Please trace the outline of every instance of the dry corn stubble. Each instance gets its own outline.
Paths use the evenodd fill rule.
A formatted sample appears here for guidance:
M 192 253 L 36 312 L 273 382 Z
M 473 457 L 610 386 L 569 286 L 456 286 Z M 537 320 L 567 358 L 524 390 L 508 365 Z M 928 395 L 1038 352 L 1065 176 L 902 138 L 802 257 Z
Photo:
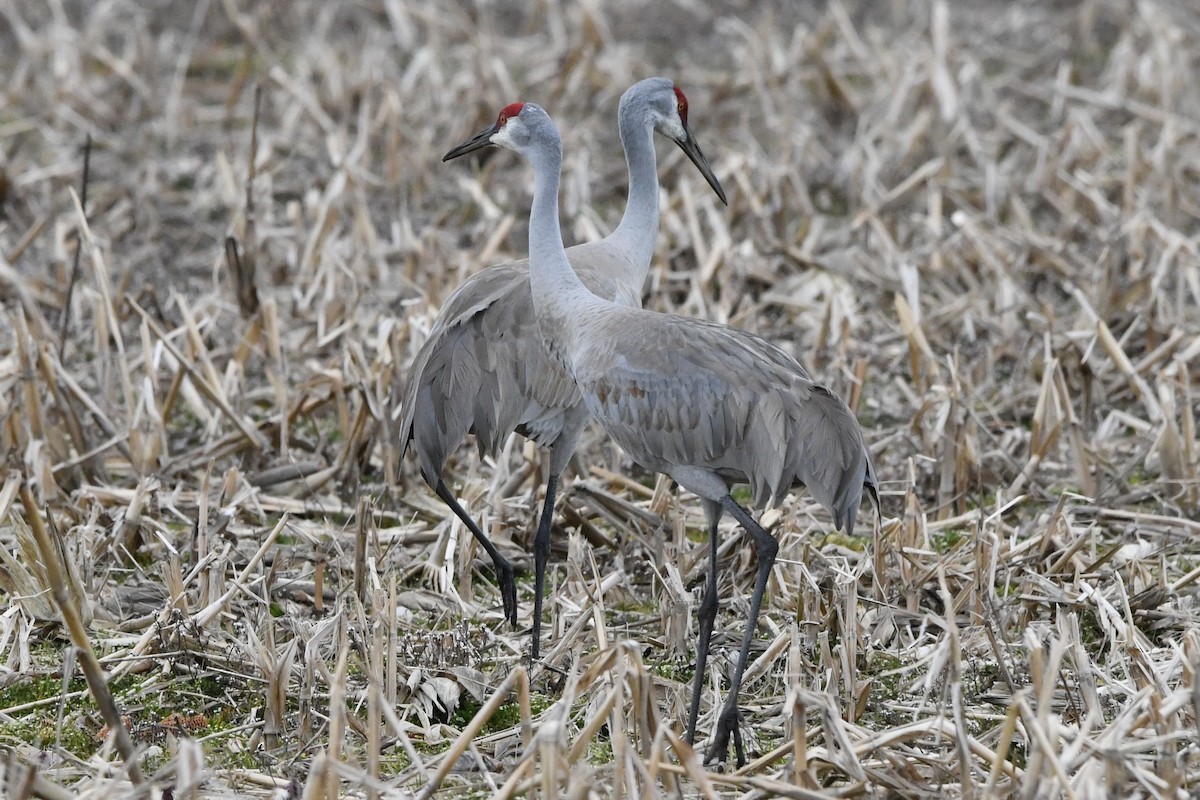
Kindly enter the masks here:
M 67 587 L 127 728 L 141 773 L 180 796 L 263 795 L 289 787 L 308 796 L 536 796 L 1097 796 L 1180 797 L 1196 788 L 1200 461 L 1196 431 L 1200 338 L 1200 14 L 1185 3 L 842 3 L 808 9 L 781 2 L 672 6 L 668 27 L 647 23 L 639 3 L 503 5 L 401 2 L 254 4 L 0 4 L 0 92 L 0 447 L 11 475 L 0 488 L 0 738 L 8 753 L 1 782 L 9 796 L 135 797 L 111 747 L 94 741 L 104 723 L 67 653 L 48 571 L 35 563 L 25 485 L 69 566 Z M 782 544 L 743 697 L 752 761 L 739 773 L 706 773 L 678 733 L 687 700 L 692 626 L 705 560 L 699 504 L 635 469 L 593 430 L 560 505 L 544 663 L 522 667 L 528 634 L 505 629 L 488 567 L 394 446 L 394 389 L 450 290 L 482 265 L 524 254 L 529 174 L 503 154 L 476 165 L 440 165 L 442 151 L 514 99 L 536 100 L 552 111 L 565 133 L 564 224 L 572 240 L 599 236 L 617 221 L 625 187 L 614 113 L 623 88 L 652 73 L 674 77 L 691 98 L 691 124 L 732 198 L 720 207 L 672 148 L 659 148 L 664 207 L 647 305 L 744 326 L 784 344 L 858 409 L 884 482 L 886 518 L 874 532 L 842 537 L 803 491 L 770 515 Z M 467 446 L 452 461 L 450 483 L 520 566 L 531 532 L 542 454 L 516 440 L 495 463 L 481 464 Z M 753 576 L 752 550 L 727 526 L 720 542 L 722 611 L 700 727 L 710 729 Z

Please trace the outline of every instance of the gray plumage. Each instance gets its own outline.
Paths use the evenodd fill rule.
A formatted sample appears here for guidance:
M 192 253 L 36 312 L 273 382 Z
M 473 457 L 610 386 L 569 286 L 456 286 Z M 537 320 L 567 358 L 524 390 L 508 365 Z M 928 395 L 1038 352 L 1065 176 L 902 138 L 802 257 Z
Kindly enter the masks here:
M 792 487 L 803 484 L 831 514 L 837 527 L 852 533 L 863 487 L 876 482 L 857 422 L 843 401 L 812 380 L 795 360 L 770 342 L 745 331 L 702 321 L 650 312 L 626 314 L 623 309 L 606 308 L 594 320 L 580 317 L 579 324 L 587 328 L 587 341 L 574 348 L 571 363 L 590 412 L 633 459 L 646 468 L 672 475 L 685 486 L 697 470 L 709 472 L 725 484 L 748 483 L 755 506 L 781 502 Z M 691 472 L 674 476 L 681 466 Z
M 527 259 L 485 269 L 467 279 L 448 299 L 410 369 L 404 395 L 399 440 L 404 451 L 411 445 L 419 458 L 422 476 L 470 530 L 494 561 L 506 617 L 516 626 L 516 595 L 511 566 L 446 487 L 441 477 L 447 456 L 472 432 L 481 456 L 498 453 L 509 433 L 515 430 L 550 448 L 546 496 L 535 541 L 535 593 L 533 657 L 538 658 L 541 603 L 549 544 L 549 531 L 558 480 L 588 419 L 575 383 L 560 364 L 553 361 L 541 342 L 530 290 Z M 567 255 L 591 291 L 621 305 L 638 306 L 657 235 L 659 191 L 653 135 L 657 129 L 680 146 L 724 202 L 725 194 L 687 125 L 687 100 L 672 82 L 662 77 L 639 81 L 622 95 L 618 121 L 629 172 L 629 198 L 620 225 L 605 240 L 573 246 Z M 450 151 L 444 161 L 477 149 L 490 128 Z
M 793 485 L 804 484 L 846 532 L 852 532 L 864 489 L 878 506 L 875 474 L 859 426 L 844 402 L 816 383 L 798 363 L 779 348 L 750 333 L 711 323 L 617 305 L 591 292 L 572 269 L 562 245 L 557 198 L 561 167 L 561 143 L 552 119 L 538 106 L 526 104 L 505 109 L 512 121 L 495 129 L 487 141 L 522 153 L 534 166 L 535 184 L 529 231 L 532 297 L 541 334 L 553 356 L 576 381 L 588 410 L 635 461 L 647 468 L 667 474 L 702 498 L 709 527 L 710 567 L 699 615 L 700 633 L 687 739 L 694 738 L 705 665 L 718 602 L 716 577 L 718 522 L 724 510 L 734 516 L 752 538 L 759 559 L 756 581 L 738 660 L 705 759 L 724 761 L 732 735 L 740 765 L 745 762 L 737 700 L 769 575 L 779 544 L 730 494 L 732 483 L 749 483 L 756 502 L 780 501 Z
M 527 261 L 489 267 L 465 280 L 443 306 L 434 326 L 410 368 L 404 396 L 401 442 L 412 446 L 420 462 L 422 475 L 432 485 L 439 481 L 447 456 L 472 432 L 481 456 L 495 454 L 514 430 L 550 447 L 561 437 L 570 411 L 580 406 L 581 399 L 575 382 L 541 345 L 529 287 Z M 568 252 L 594 292 L 628 305 L 639 302 L 602 267 L 620 257 L 604 240 L 575 247 Z

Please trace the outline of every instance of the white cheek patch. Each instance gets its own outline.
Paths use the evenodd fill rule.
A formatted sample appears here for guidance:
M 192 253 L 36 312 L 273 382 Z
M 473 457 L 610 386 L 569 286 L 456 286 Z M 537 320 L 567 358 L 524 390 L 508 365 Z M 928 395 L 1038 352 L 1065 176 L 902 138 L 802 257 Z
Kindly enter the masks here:
M 510 133 L 511 119 L 510 122 L 498 130 L 491 138 L 492 144 L 503 147 L 513 148 L 514 142 Z

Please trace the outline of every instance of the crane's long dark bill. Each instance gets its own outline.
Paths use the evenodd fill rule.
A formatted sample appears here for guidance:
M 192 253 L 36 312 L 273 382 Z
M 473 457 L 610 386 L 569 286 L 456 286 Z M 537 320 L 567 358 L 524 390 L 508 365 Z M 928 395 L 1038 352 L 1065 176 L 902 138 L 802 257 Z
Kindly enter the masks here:
M 682 141 L 676 140 L 676 142 L 702 174 L 710 186 L 722 201 L 727 204 L 726 195 L 707 160 L 690 131 L 686 129 L 686 138 Z
M 481 131 L 471 138 L 453 148 L 445 154 L 442 160 L 445 162 L 471 152 L 491 145 L 490 137 L 496 132 L 496 126 L 494 125 Z

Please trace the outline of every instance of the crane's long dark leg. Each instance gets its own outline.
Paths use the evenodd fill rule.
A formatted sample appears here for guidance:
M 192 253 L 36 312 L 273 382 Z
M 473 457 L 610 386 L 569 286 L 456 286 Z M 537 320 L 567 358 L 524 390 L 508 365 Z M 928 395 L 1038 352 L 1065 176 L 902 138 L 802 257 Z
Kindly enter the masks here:
M 723 761 L 727 754 L 730 735 L 734 733 L 739 768 L 746 762 L 739 727 L 738 697 L 766 587 L 778 550 L 778 541 L 760 526 L 747 511 L 735 502 L 728 494 L 721 500 L 722 507 L 731 513 L 753 538 L 758 558 L 758 568 L 755 586 L 751 601 L 751 608 L 734 674 L 705 761 L 709 763 Z
M 534 541 L 535 579 L 535 591 L 532 636 L 532 658 L 535 662 L 539 657 L 544 586 L 546 569 L 550 553 L 550 535 L 556 494 L 559 478 L 558 473 L 553 473 L 548 477 L 543 507 Z
M 581 404 L 567 411 L 562 431 L 554 442 L 549 445 L 548 477 L 542 512 L 534 541 L 535 581 L 535 594 L 532 639 L 532 660 L 536 662 L 539 657 L 545 575 L 551 548 L 551 531 L 556 495 L 560 477 L 575 450 L 580 435 L 588 419 L 586 408 Z
M 491 558 L 494 564 L 497 583 L 502 597 L 504 616 L 515 629 L 517 622 L 517 606 L 515 580 L 512 566 L 508 559 L 504 557 L 447 488 L 442 480 L 438 480 L 433 489 L 437 495 L 456 515 L 464 523 Z
M 687 743 L 693 743 L 695 734 L 710 642 L 718 607 L 717 578 L 718 543 L 717 530 L 722 511 L 720 504 L 705 500 L 704 505 L 709 531 L 709 566 L 704 596 L 698 611 L 699 625 L 699 634 L 692 692 L 686 736 Z

